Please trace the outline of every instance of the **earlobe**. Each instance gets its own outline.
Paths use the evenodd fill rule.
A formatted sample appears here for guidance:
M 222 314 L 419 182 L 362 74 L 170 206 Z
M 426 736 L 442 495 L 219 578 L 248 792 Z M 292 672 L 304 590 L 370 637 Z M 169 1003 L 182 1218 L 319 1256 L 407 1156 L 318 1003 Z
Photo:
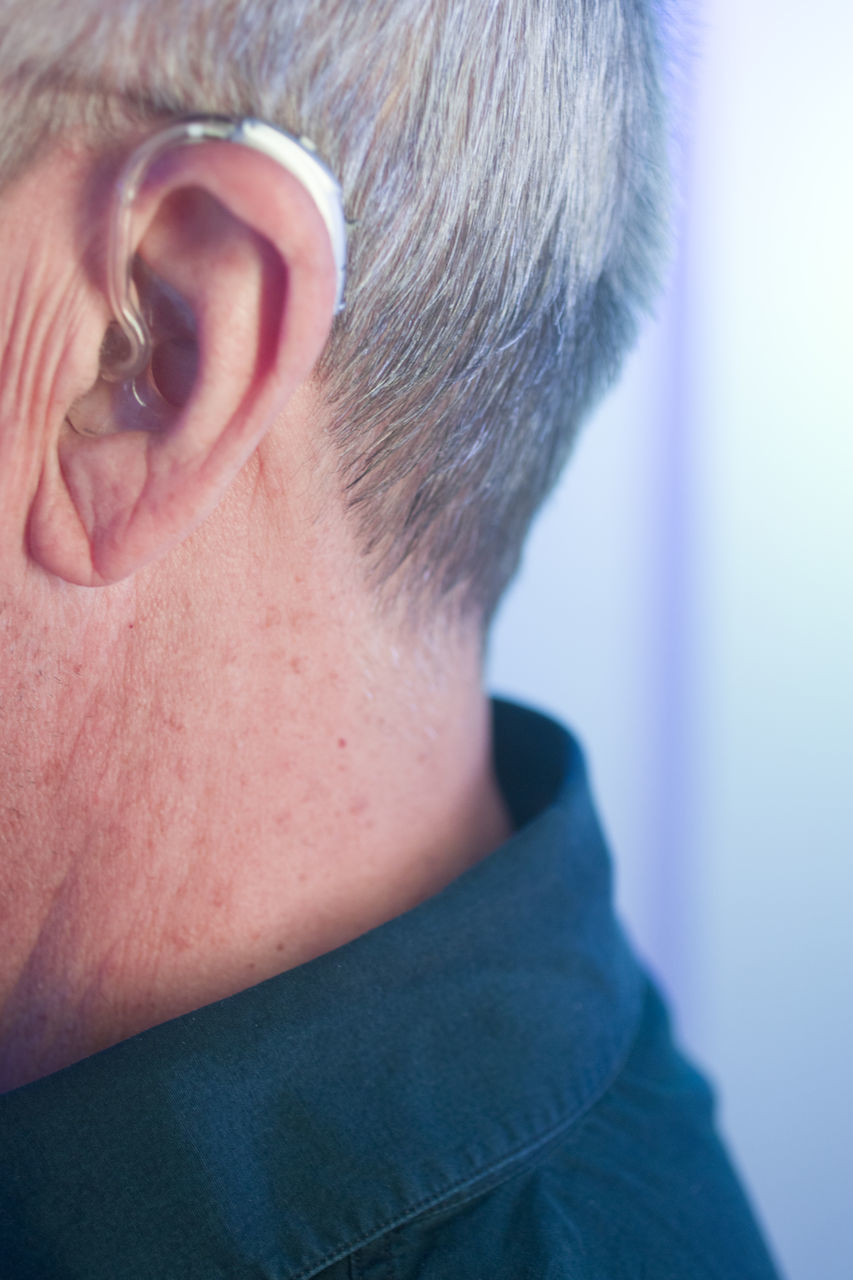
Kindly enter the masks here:
M 54 453 L 46 460 L 29 519 L 29 554 L 50 572 L 82 585 L 103 585 L 128 576 L 187 537 L 221 499 L 235 475 L 297 389 L 308 379 L 329 333 L 337 301 L 337 267 L 328 232 L 314 202 L 295 178 L 261 154 L 211 142 L 165 158 L 144 189 L 134 278 L 151 336 L 148 363 L 135 377 L 117 382 L 101 377 L 67 406 Z

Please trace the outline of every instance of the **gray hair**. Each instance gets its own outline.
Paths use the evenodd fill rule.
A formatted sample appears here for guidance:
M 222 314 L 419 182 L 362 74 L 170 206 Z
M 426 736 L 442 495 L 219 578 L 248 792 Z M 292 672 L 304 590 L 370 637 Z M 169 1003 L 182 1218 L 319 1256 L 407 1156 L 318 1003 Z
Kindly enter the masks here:
M 102 123 L 110 91 L 139 114 L 176 115 L 197 111 L 259 116 L 312 139 L 342 184 L 350 230 L 347 299 L 318 370 L 329 405 L 342 482 L 374 581 L 431 607 L 448 598 L 487 621 L 515 568 L 530 520 L 560 472 L 583 416 L 612 379 L 656 288 L 665 252 L 668 194 L 664 81 L 666 40 L 660 0 L 111 0 L 1 0 L 0 69 L 6 92 L 29 104 L 8 134 L 7 166 L 24 151 L 26 125 L 57 133 L 73 120 Z

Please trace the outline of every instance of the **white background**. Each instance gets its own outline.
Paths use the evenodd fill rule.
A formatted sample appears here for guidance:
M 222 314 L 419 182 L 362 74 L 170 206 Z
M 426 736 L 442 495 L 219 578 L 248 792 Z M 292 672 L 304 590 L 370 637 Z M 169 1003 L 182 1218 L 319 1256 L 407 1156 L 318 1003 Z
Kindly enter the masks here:
M 498 618 L 491 647 L 491 687 L 551 709 L 577 729 L 588 750 L 594 784 L 618 866 L 620 902 L 632 933 L 671 993 L 682 1039 L 708 1070 L 721 1092 L 723 1129 L 788 1280 L 851 1280 L 853 1269 L 853 318 L 853 8 L 847 0 L 707 0 L 697 34 L 689 107 L 687 182 L 679 263 L 657 325 L 648 329 L 618 388 L 586 428 L 564 482 L 535 527 L 521 574 Z

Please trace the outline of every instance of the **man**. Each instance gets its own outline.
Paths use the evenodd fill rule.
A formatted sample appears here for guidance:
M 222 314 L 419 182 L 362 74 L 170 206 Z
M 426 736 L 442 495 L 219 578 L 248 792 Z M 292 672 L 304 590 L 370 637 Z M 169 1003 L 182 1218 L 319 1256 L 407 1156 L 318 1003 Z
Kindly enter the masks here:
M 482 641 L 533 512 L 555 479 L 582 414 L 612 377 L 657 278 L 665 214 L 664 29 L 652 3 L 506 0 L 251 0 L 57 5 L 3 0 L 0 56 L 5 125 L 0 223 L 0 596 L 1 891 L 0 1275 L 9 1277 L 569 1277 L 771 1277 L 772 1267 L 712 1129 L 707 1087 L 672 1050 L 662 1006 L 623 941 L 610 910 L 607 867 L 576 746 L 559 727 L 523 709 L 488 705 L 481 686 Z M 319 156 L 340 184 L 347 229 L 345 307 L 333 209 L 317 191 Z M 135 367 L 118 327 L 126 303 L 145 329 Z M 287 164 L 268 126 L 287 131 Z

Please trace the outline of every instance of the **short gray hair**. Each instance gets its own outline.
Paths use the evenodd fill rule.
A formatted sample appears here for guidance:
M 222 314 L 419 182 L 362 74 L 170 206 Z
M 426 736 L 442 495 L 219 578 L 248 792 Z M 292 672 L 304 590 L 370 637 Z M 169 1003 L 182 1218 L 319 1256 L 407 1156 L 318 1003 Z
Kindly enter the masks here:
M 0 76 L 52 106 L 54 132 L 98 97 L 92 86 L 108 86 L 152 117 L 201 111 L 259 116 L 312 139 L 341 182 L 350 230 L 347 299 L 319 368 L 340 460 L 342 482 L 374 580 L 432 607 L 449 598 L 487 621 L 516 566 L 529 521 L 559 475 L 582 417 L 613 378 L 656 287 L 665 254 L 668 197 L 665 103 L 666 25 L 657 0 L 114 0 L 0 0 Z M 9 145 L 20 153 L 24 141 L 12 131 Z

